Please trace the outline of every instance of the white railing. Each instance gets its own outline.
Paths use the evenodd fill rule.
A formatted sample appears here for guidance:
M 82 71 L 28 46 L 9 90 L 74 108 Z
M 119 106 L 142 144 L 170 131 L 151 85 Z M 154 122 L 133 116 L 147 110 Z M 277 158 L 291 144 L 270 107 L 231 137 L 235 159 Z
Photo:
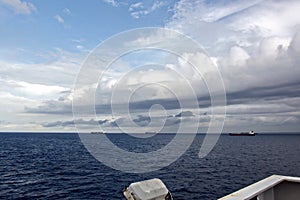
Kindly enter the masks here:
M 300 178 L 298 177 L 283 176 L 277 175 L 273 175 L 240 190 L 219 199 L 220 200 L 300 200 Z

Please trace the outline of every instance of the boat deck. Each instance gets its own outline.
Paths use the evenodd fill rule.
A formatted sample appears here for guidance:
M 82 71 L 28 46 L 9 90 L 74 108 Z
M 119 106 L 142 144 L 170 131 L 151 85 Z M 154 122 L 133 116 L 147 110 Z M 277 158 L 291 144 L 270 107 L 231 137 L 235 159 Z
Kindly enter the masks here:
M 231 194 L 219 199 L 220 200 L 300 200 L 300 177 L 294 177 L 275 175 L 269 177 L 251 185 Z

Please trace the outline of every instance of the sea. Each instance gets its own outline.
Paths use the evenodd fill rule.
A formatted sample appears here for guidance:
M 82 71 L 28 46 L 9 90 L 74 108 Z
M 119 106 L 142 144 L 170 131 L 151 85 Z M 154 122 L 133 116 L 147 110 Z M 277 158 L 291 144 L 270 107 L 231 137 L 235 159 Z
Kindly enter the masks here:
M 202 200 L 217 199 L 269 176 L 274 174 L 292 176 L 300 176 L 300 134 L 259 134 L 253 137 L 236 137 L 222 134 L 214 148 L 206 157 L 199 159 L 198 154 L 205 134 L 198 134 L 190 147 L 179 159 L 168 166 L 157 171 L 139 174 L 127 173 L 113 169 L 96 160 L 87 150 L 76 133 L 0 133 L 0 199 L 95 199 L 124 199 L 122 195 L 122 189 L 133 182 L 155 178 L 160 178 L 171 192 L 175 200 L 184 199 L 197 199 Z M 129 147 L 132 151 L 141 152 L 145 149 L 149 150 L 149 146 L 157 149 L 170 142 L 174 136 L 173 134 L 159 134 L 146 140 L 134 138 L 125 134 L 108 134 L 108 138 L 114 143 L 125 149 Z

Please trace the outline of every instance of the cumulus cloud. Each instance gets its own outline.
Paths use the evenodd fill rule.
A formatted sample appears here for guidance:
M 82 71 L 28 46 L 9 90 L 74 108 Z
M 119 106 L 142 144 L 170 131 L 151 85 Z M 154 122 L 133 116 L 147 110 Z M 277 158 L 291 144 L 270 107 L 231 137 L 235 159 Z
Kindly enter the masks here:
M 139 54 L 123 58 L 111 65 L 111 69 L 105 72 L 101 80 L 97 83 L 81 88 L 77 95 L 81 95 L 80 104 L 82 112 L 86 111 L 85 106 L 95 103 L 93 109 L 102 120 L 90 119 L 80 119 L 75 122 L 87 127 L 97 123 L 105 127 L 131 126 L 130 120 L 143 129 L 150 125 L 157 128 L 163 122 L 167 128 L 183 123 L 187 126 L 195 126 L 199 118 L 202 126 L 206 128 L 211 117 L 211 105 L 209 92 L 205 82 L 205 78 L 214 81 L 215 75 L 208 66 L 212 59 L 217 65 L 226 86 L 228 109 L 228 118 L 226 125 L 233 128 L 237 125 L 248 127 L 257 125 L 263 130 L 264 125 L 269 127 L 278 124 L 283 124 L 289 130 L 288 124 L 292 125 L 291 129 L 296 130 L 299 119 L 300 70 L 299 66 L 300 44 L 299 26 L 300 22 L 298 12 L 300 4 L 297 0 L 284 1 L 280 0 L 254 1 L 239 0 L 233 1 L 208 3 L 208 1 L 194 1 L 180 0 L 174 5 L 173 16 L 165 26 L 180 31 L 190 36 L 200 42 L 208 52 L 210 57 L 206 56 L 203 52 L 184 52 L 180 55 L 171 55 L 164 52 L 157 53 Z M 72 98 L 72 84 L 79 68 L 80 58 L 75 60 L 76 56 L 66 56 L 58 62 L 35 64 L 14 64 L 2 62 L 0 71 L 3 75 L 0 80 L 3 90 L 0 94 L 1 101 L 10 100 L 17 96 L 19 104 L 18 109 L 23 111 L 23 115 L 42 116 L 48 114 L 49 122 L 40 124 L 44 127 L 74 127 L 74 122 L 69 119 L 72 112 L 71 104 Z M 147 3 L 143 1 L 129 5 L 128 10 L 133 17 L 139 18 L 167 5 L 160 1 L 151 1 Z M 136 47 L 143 45 L 154 46 L 159 43 L 163 47 L 176 47 L 176 43 L 166 42 L 158 33 L 154 33 L 149 37 L 139 37 L 127 44 Z M 149 111 L 153 106 L 158 104 L 165 108 L 155 112 L 155 116 L 145 115 L 145 111 Z M 61 16 L 67 17 L 71 13 L 67 8 L 54 19 L 63 24 L 64 20 Z M 91 69 L 87 79 L 97 79 L 99 70 Z M 114 119 L 110 118 L 112 108 L 110 102 L 114 103 L 118 112 Z M 188 64 L 190 60 L 199 65 L 200 74 Z M 196 95 L 197 109 L 189 107 L 192 103 L 193 91 Z M 114 6 L 122 5 L 116 1 L 104 0 Z M 78 49 L 82 48 L 81 42 L 76 41 Z M 132 116 L 125 116 L 128 107 Z M 180 110 L 181 103 L 185 104 L 184 111 Z M 54 119 L 58 116 L 63 117 L 59 121 Z M 96 99 L 86 99 L 91 95 Z M 147 67 L 139 67 L 146 63 Z M 93 67 L 100 63 L 94 62 Z M 129 63 L 132 59 L 136 63 Z M 200 111 L 207 114 L 200 115 Z
M 35 11 L 36 11 L 36 7 L 32 3 L 23 1 L 21 0 L 0 0 L 0 4 L 6 6 L 11 9 L 17 14 L 30 14 Z
M 292 39 L 272 37 L 262 40 L 259 45 L 258 48 L 253 51 L 251 57 L 246 51 L 240 47 L 232 47 L 228 57 L 220 58 L 221 72 L 227 87 L 228 92 L 258 87 L 260 88 L 268 86 L 277 86 L 298 82 L 298 78 L 300 74 L 300 68 L 298 67 L 299 59 L 295 52 L 299 53 L 298 50 L 293 49 L 293 44 L 300 42 L 296 34 Z
M 282 1 L 269 0 L 265 1 L 258 0 L 252 1 L 241 0 L 224 2 L 224 1 L 209 3 L 206 1 L 195 1 L 181 0 L 175 4 L 173 16 L 167 25 L 167 27 L 173 28 L 189 35 L 195 38 L 203 45 L 210 50 L 210 53 L 222 53 L 231 46 L 235 45 L 247 47 L 256 46 L 258 41 L 259 41 L 263 38 L 272 36 L 287 37 L 295 33 L 299 28 L 300 20 L 300 16 L 297 11 L 300 5 L 300 2 L 296 0 Z
M 300 6 L 299 1 L 290 0 L 288 4 L 287 1 L 248 1 L 240 0 L 232 2 L 212 3 L 208 3 L 205 1 L 189 1 L 183 0 L 176 3 L 174 10 L 174 15 L 167 25 L 167 27 L 174 28 L 194 37 L 203 44 L 210 54 L 214 56 L 226 85 L 227 92 L 247 90 L 250 88 L 260 88 L 268 86 L 277 86 L 286 84 L 296 82 L 299 75 L 298 58 L 292 49 L 296 49 L 297 38 L 299 34 L 295 34 L 300 23 L 300 16 L 295 10 Z
M 226 85 L 230 119 L 236 122 L 239 122 L 238 118 L 242 115 L 260 115 L 260 125 L 265 120 L 268 125 L 279 120 L 274 117 L 266 116 L 268 112 L 277 115 L 284 113 L 279 118 L 288 123 L 296 120 L 299 113 L 295 113 L 290 117 L 291 109 L 297 109 L 297 107 L 291 108 L 287 106 L 283 106 L 277 101 L 271 100 L 284 98 L 288 100 L 299 96 L 299 83 L 298 79 L 299 73 L 298 63 L 299 47 L 299 33 L 291 37 L 270 37 L 262 39 L 257 46 L 249 52 L 248 48 L 233 45 L 227 54 L 217 56 L 219 68 Z M 111 114 L 110 94 L 114 93 L 115 97 L 117 101 L 114 102 L 118 112 L 117 116 L 118 120 L 111 120 L 102 125 L 106 127 L 131 126 L 128 116 L 124 115 L 128 106 L 131 113 L 137 114 L 132 120 L 140 127 L 147 127 L 150 122 L 150 118 L 141 114 L 156 104 L 162 105 L 167 111 L 176 110 L 180 108 L 178 97 L 185 102 L 188 106 L 191 95 L 184 85 L 185 80 L 180 78 L 179 74 L 189 78 L 189 82 L 196 89 L 198 105 L 204 113 L 210 113 L 209 107 L 211 106 L 210 97 L 207 91 L 202 93 L 202 88 L 205 88 L 205 84 L 201 83 L 203 77 L 197 76 L 185 60 L 194 59 L 200 63 L 206 63 L 208 58 L 199 52 L 193 55 L 190 53 L 184 53 L 180 58 L 174 59 L 176 63 L 168 63 L 159 67 L 152 65 L 136 70 L 132 70 L 124 76 L 130 65 L 123 62 L 116 64 L 118 70 L 112 70 L 103 76 L 103 82 L 100 81 L 98 85 L 89 86 L 82 91 L 82 96 L 86 104 L 93 103 L 85 100 L 87 93 L 92 92 L 98 88 L 96 96 L 96 113 L 102 115 Z M 70 113 L 71 108 L 58 101 L 50 101 L 36 108 L 27 109 L 27 113 L 50 113 L 55 114 Z M 191 109 L 190 111 L 175 114 L 165 120 L 165 126 L 171 126 L 181 122 L 186 125 L 195 126 L 199 115 L 192 113 L 200 113 Z M 163 122 L 163 118 L 158 115 L 151 119 L 151 124 L 154 126 Z M 210 119 L 210 114 L 200 117 L 201 124 L 206 127 Z M 203 68 L 202 70 L 204 75 L 210 74 L 210 69 Z M 125 98 L 127 94 L 132 94 L 131 99 Z M 125 71 L 121 71 L 123 63 Z M 178 96 L 171 93 L 177 91 Z M 280 111 L 279 107 L 286 108 Z M 228 125 L 233 126 L 230 121 Z
M 122 72 L 122 64 L 118 63 L 117 66 L 118 71 L 113 70 L 104 76 L 104 82 L 100 82 L 99 86 L 99 94 L 96 95 L 96 99 L 103 100 L 103 90 L 108 93 L 113 93 L 115 99 L 110 99 L 109 94 L 106 102 L 116 102 L 120 116 L 126 109 L 128 105 L 131 113 L 143 112 L 156 104 L 162 105 L 167 111 L 180 109 L 179 100 L 186 105 L 185 109 L 189 109 L 189 103 L 193 91 L 187 89 L 191 86 L 194 91 L 197 95 L 197 101 L 199 108 L 206 108 L 203 112 L 210 113 L 209 108 L 211 105 L 209 93 L 202 78 L 208 78 L 214 81 L 214 75 L 208 65 L 211 61 L 206 55 L 200 52 L 193 53 L 187 52 L 174 59 L 171 55 L 161 57 L 173 62 L 163 62 L 163 65 L 156 66 L 153 63 L 135 70 L 125 67 Z M 299 69 L 297 63 L 299 63 L 297 55 L 298 33 L 290 37 L 275 37 L 261 38 L 256 47 L 251 49 L 236 45 L 232 46 L 229 51 L 215 57 L 227 90 L 228 105 L 241 106 L 240 112 L 244 111 L 250 113 L 264 105 L 259 103 L 251 111 L 241 109 L 259 99 L 264 100 L 266 105 L 270 98 L 289 98 L 294 97 L 297 92 L 298 84 Z M 153 39 L 144 38 L 138 38 L 133 42 L 151 45 Z M 142 126 L 146 126 L 148 122 L 147 118 L 138 118 L 133 120 Z M 188 61 L 192 61 L 200 66 L 201 75 L 190 66 Z M 97 113 L 107 113 L 99 101 Z M 173 123 L 169 120 L 177 121 L 175 119 L 169 118 L 165 125 Z M 189 124 L 191 120 L 183 119 L 182 122 Z M 187 80 L 183 78 L 188 76 L 188 84 L 184 85 Z M 126 126 L 126 120 L 123 120 L 122 125 Z M 261 116 L 268 110 L 262 110 Z M 207 116 L 204 121 L 206 121 L 211 118 Z M 195 116 L 190 116 L 190 118 L 198 118 Z M 142 57 L 147 61 L 147 56 Z M 125 66 L 135 67 L 129 64 Z M 158 61 L 158 58 L 152 60 Z M 277 113 L 281 112 L 277 109 Z
M 212 59 L 217 63 L 226 87 L 228 108 L 229 117 L 231 121 L 226 123 L 228 127 L 233 127 L 237 124 L 241 124 L 239 118 L 245 117 L 245 122 L 255 114 L 262 130 L 265 121 L 269 129 L 272 123 L 275 127 L 280 120 L 286 123 L 291 122 L 293 125 L 291 129 L 295 130 L 297 129 L 293 121 L 299 117 L 299 106 L 291 107 L 282 102 L 294 102 L 299 96 L 299 78 L 300 73 L 299 62 L 299 39 L 299 35 L 300 15 L 297 11 L 300 5 L 300 2 L 295 0 L 285 1 L 277 1 L 273 0 L 261 1 L 248 1 L 242 0 L 223 2 L 225 1 L 210 3 L 206 1 L 193 1 L 181 0 L 176 3 L 173 10 L 174 14 L 166 26 L 180 31 L 191 36 L 201 43 L 211 56 Z M 198 99 L 204 103 L 207 99 L 204 96 Z M 247 123 L 242 123 L 244 127 L 248 127 Z M 253 118 L 253 122 L 252 126 L 256 126 Z
M 5 119 L 6 124 L 1 124 L 2 130 L 18 130 L 23 131 L 28 130 L 43 131 L 43 128 L 40 124 L 41 121 L 51 121 L 58 118 L 62 120 L 67 117 L 68 119 L 72 114 L 72 109 L 71 105 L 72 99 L 72 91 L 74 79 L 77 71 L 80 67 L 80 63 L 82 56 L 76 54 L 72 54 L 58 50 L 53 52 L 47 52 L 51 57 L 52 62 L 30 63 L 15 63 L 7 61 L 0 61 L 0 75 L 1 73 L 0 82 L 1 87 L 0 96 L 0 106 L 1 108 L 0 119 Z
M 273 0 L 266 1 L 261 1 L 254 6 L 247 9 L 235 16 L 232 16 L 232 19 L 228 20 L 229 25 L 232 29 L 240 31 L 244 33 L 254 34 L 256 33 L 263 37 L 267 37 L 276 35 L 279 36 L 285 36 L 293 34 L 297 28 L 296 26 L 300 23 L 300 16 L 297 11 L 299 10 L 300 6 L 300 2 L 296 0 L 291 0 L 287 1 L 281 0 L 277 1 Z

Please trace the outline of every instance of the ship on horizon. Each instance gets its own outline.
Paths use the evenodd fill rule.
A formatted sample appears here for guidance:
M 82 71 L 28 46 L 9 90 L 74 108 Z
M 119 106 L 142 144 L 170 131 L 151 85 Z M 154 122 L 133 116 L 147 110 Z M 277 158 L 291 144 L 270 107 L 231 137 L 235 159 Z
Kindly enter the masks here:
M 89 133 L 93 134 L 105 134 L 107 132 L 103 131 L 93 131 Z
M 250 132 L 246 132 L 234 133 L 229 133 L 230 136 L 254 136 L 257 134 L 253 131 L 248 131 Z
M 155 131 L 146 131 L 145 134 L 153 134 L 153 135 L 158 133 Z

